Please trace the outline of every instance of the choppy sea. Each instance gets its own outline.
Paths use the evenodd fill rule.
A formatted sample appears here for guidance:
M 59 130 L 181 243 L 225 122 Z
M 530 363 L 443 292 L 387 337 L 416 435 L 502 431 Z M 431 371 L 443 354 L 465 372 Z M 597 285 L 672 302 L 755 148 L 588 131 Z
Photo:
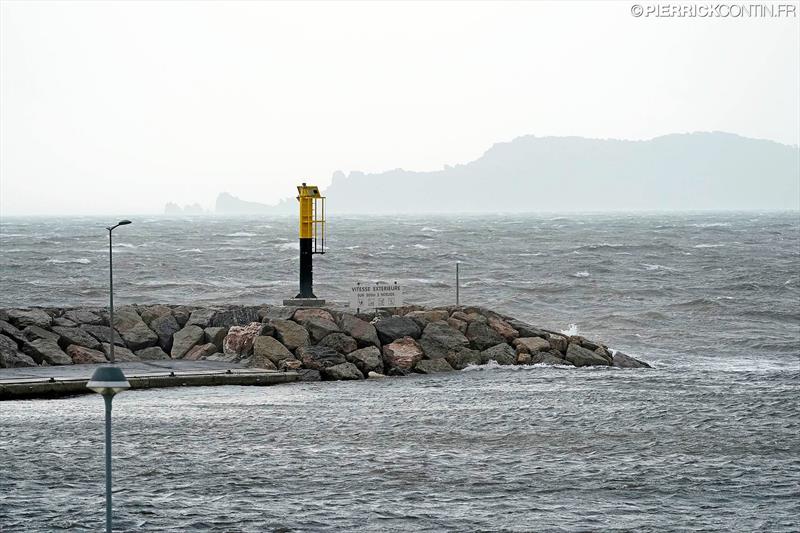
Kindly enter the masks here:
M 396 281 L 404 286 L 407 302 L 436 305 L 455 302 L 455 264 L 460 261 L 461 303 L 485 305 L 548 328 L 579 333 L 653 363 L 653 370 L 474 367 L 458 373 L 368 382 L 301 384 L 262 388 L 219 387 L 128 392 L 115 399 L 115 506 L 119 530 L 133 531 L 711 531 L 798 531 L 800 522 L 800 214 L 747 212 L 702 214 L 530 215 L 422 217 L 330 217 L 327 254 L 315 257 L 315 292 L 326 299 L 344 301 L 356 281 Z M 132 217 L 134 224 L 114 230 L 115 298 L 116 303 L 271 303 L 297 292 L 298 247 L 295 218 L 192 218 Z M 57 400 L 0 403 L 0 531 L 98 530 L 103 525 L 102 400 L 89 396 Z M 105 305 L 107 298 L 107 221 L 95 218 L 8 218 L 0 220 L 0 307 Z

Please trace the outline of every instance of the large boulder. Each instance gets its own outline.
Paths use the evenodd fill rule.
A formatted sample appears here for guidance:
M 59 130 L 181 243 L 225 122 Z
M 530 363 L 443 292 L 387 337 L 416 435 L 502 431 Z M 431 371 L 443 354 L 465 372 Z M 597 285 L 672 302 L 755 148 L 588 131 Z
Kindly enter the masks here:
M 450 364 L 443 358 L 438 358 L 434 359 L 424 359 L 419 361 L 414 368 L 414 371 L 418 373 L 427 374 L 445 372 L 450 372 L 454 370 Z
M 11 323 L 18 328 L 23 329 L 29 326 L 37 326 L 43 328 L 49 328 L 52 323 L 52 317 L 44 311 L 39 309 L 8 309 L 7 312 L 8 317 Z
M 473 320 L 467 327 L 466 336 L 469 340 L 472 348 L 479 350 L 484 350 L 498 344 L 505 342 L 505 338 L 492 328 L 488 323 L 477 320 Z
M 118 332 L 107 326 L 97 325 L 81 324 L 79 327 L 90 334 L 102 343 L 111 343 L 113 338 L 113 343 L 118 346 L 123 346 L 125 345 L 124 341 Z
M 307 381 L 310 382 L 321 381 L 321 374 L 319 370 L 303 368 L 297 371 L 297 372 L 300 377 L 299 381 L 303 382 Z
M 0 320 L 0 333 L 12 339 L 18 344 L 29 341 L 28 340 L 22 331 L 17 328 L 10 323 L 6 321 Z
M 286 359 L 282 360 L 278 366 L 278 370 L 283 371 L 297 371 L 301 369 L 303 365 L 301 361 L 295 358 Z
M 373 325 L 377 331 L 381 343 L 388 344 L 398 339 L 405 337 L 409 337 L 413 339 L 418 339 L 421 335 L 421 330 L 415 321 L 409 318 L 398 316 L 391 316 L 378 321 Z
M 133 351 L 156 345 L 159 339 L 157 335 L 147 326 L 133 307 L 122 307 L 114 314 L 114 326 L 124 340 L 127 347 Z
M 4 335 L 0 334 L 0 368 L 6 368 L 29 367 L 36 366 L 36 362 L 29 356 L 19 350 L 16 341 Z
M 246 366 L 252 368 L 256 368 L 266 370 L 277 370 L 278 368 L 275 363 L 268 358 L 261 354 L 257 354 L 254 348 L 254 352 L 253 356 L 246 360 Z M 290 359 L 286 359 L 283 361 L 287 361 Z M 264 338 L 263 336 L 258 338 Z
M 319 343 L 319 345 L 331 347 L 338 352 L 343 354 L 347 354 L 356 350 L 357 348 L 357 341 L 345 333 L 335 332 L 324 337 Z
M 187 324 L 193 310 L 192 308 L 185 306 L 178 306 L 172 309 L 172 313 L 181 328 L 183 328 Z
M 422 348 L 418 342 L 410 336 L 406 336 L 396 340 L 383 346 L 382 354 L 385 365 L 390 369 L 395 368 L 406 370 L 410 370 L 422 359 L 424 354 Z
M 619 368 L 653 368 L 648 363 L 634 358 L 618 351 L 614 351 L 612 355 L 612 366 Z
M 236 354 L 242 357 L 245 357 L 252 353 L 253 346 L 255 339 L 261 334 L 262 324 L 259 322 L 253 322 L 245 326 L 232 326 L 229 331 L 223 343 L 223 350 L 225 354 Z
M 362 320 L 351 314 L 343 313 L 338 323 L 341 330 L 355 339 L 359 347 L 374 346 L 380 347 L 380 341 L 374 325 L 366 321 Z
M 99 350 L 101 346 L 100 342 L 94 337 L 82 329 L 75 327 L 65 327 L 53 326 L 53 331 L 59 335 L 60 339 L 59 343 L 62 347 L 66 347 L 70 345 L 76 345 L 86 347 L 93 350 Z
M 217 311 L 216 309 L 202 308 L 193 310 L 184 327 L 191 325 L 197 326 L 201 328 L 205 328 L 210 326 L 210 323 Z
M 339 328 L 334 321 L 323 318 L 315 317 L 311 317 L 303 322 L 303 324 L 310 334 L 312 340 L 316 343 L 318 343 L 328 335 L 332 333 L 339 332 Z
M 227 327 L 209 327 L 204 329 L 205 334 L 204 339 L 206 343 L 211 343 L 215 344 L 220 352 L 224 351 L 223 350 L 223 345 L 224 339 L 228 332 L 229 328 Z
M 373 346 L 369 346 L 346 354 L 346 358 L 348 362 L 354 363 L 365 376 L 372 371 L 382 373 L 384 369 L 383 359 L 380 348 Z
M 292 319 L 301 324 L 312 318 L 320 318 L 331 322 L 335 322 L 334 318 L 328 310 L 317 308 L 303 308 L 297 310 L 294 314 Z
M 88 348 L 83 346 L 73 344 L 66 347 L 66 353 L 71 359 L 73 364 L 95 364 L 106 363 L 107 359 L 104 353 L 98 350 Z
M 139 357 L 130 350 L 124 347 L 114 345 L 114 362 L 129 362 L 140 361 Z M 111 361 L 111 344 L 107 343 L 101 343 L 102 350 L 108 360 Z
M 549 341 L 539 337 L 522 337 L 517 339 L 513 343 L 518 352 L 531 354 L 543 351 L 549 351 L 551 348 Z
M 154 318 L 150 323 L 150 328 L 158 336 L 158 345 L 164 350 L 168 352 L 171 351 L 173 342 L 173 337 L 181 328 L 174 315 L 170 313 Z
M 466 333 L 468 325 L 466 321 L 461 320 L 457 318 L 450 317 L 446 321 L 452 328 L 456 329 L 462 333 L 462 334 Z
M 284 320 L 290 320 L 298 308 L 290 306 L 274 306 L 259 310 L 259 315 L 263 321 Z
M 28 340 L 31 341 L 40 339 L 45 340 L 52 341 L 57 343 L 60 337 L 58 333 L 53 332 L 38 326 L 27 326 L 23 331 L 23 333 Z
M 321 371 L 323 377 L 327 380 L 360 380 L 365 378 L 361 371 L 357 367 L 354 363 L 345 362 L 340 364 L 323 368 Z
M 556 351 L 552 351 L 548 352 L 536 352 L 528 355 L 530 358 L 529 364 L 552 365 L 557 365 L 574 366 L 572 363 L 564 359 L 561 353 Z
M 42 339 L 37 339 L 30 342 L 26 347 L 30 356 L 40 365 L 45 362 L 49 365 L 68 365 L 72 364 L 72 358 L 62 351 L 58 344 L 53 341 Z
M 449 317 L 449 312 L 444 309 L 433 309 L 429 310 L 418 310 L 407 312 L 404 316 L 415 321 L 422 331 L 427 325 L 433 322 L 442 321 L 446 321 Z
M 297 349 L 297 358 L 301 360 L 305 368 L 310 369 L 319 370 L 346 362 L 345 356 L 326 346 L 304 346 Z
M 499 317 L 492 316 L 488 320 L 488 325 L 503 337 L 507 343 L 511 343 L 515 339 L 519 337 L 519 332 L 510 325 L 506 321 Z
M 52 324 L 53 326 L 68 327 L 77 327 L 78 324 L 68 319 L 61 317 L 55 317 Z
M 170 354 L 173 359 L 178 359 L 182 358 L 195 346 L 203 341 L 204 337 L 204 331 L 201 327 L 194 325 L 188 325 L 174 334 L 173 343 Z
M 508 319 L 507 322 L 511 327 L 518 331 L 520 337 L 541 337 L 545 338 L 549 335 L 547 332 L 522 321 L 514 319 Z
M 294 355 L 282 344 L 275 338 L 268 336 L 259 336 L 255 338 L 253 346 L 253 358 L 259 362 L 265 359 L 269 360 L 276 368 L 283 360 L 294 358 Z M 263 367 L 262 363 L 254 366 Z
M 516 350 L 506 343 L 502 343 L 491 347 L 481 352 L 481 359 L 483 364 L 494 361 L 501 365 L 514 365 L 517 361 L 517 354 Z
M 217 347 L 212 343 L 207 343 L 205 344 L 199 344 L 191 348 L 182 359 L 186 360 L 203 360 L 212 355 L 217 353 Z
M 603 356 L 581 346 L 575 343 L 570 343 L 566 353 L 565 359 L 577 367 L 590 366 L 610 366 L 611 363 Z
M 427 323 L 419 342 L 426 357 L 430 359 L 441 358 L 447 357 L 449 353 L 456 351 L 469 345 L 469 339 L 459 331 L 451 327 L 447 322 L 441 321 Z
M 97 325 L 104 325 L 104 320 L 100 315 L 88 310 L 77 309 L 66 311 L 62 317 L 78 324 Z
M 172 310 L 168 307 L 164 305 L 155 305 L 151 306 L 146 306 L 139 308 L 140 317 L 149 327 L 152 321 L 160 317 L 168 315 L 172 315 Z
M 166 360 L 171 358 L 160 346 L 153 347 L 145 348 L 136 352 L 135 351 L 135 355 L 142 360 Z
M 483 364 L 483 359 L 480 351 L 471 349 L 466 347 L 451 353 L 446 357 L 447 362 L 456 370 L 461 370 L 471 365 L 479 365 Z
M 568 347 L 568 339 L 564 336 L 553 333 L 549 333 L 547 337 L 548 342 L 553 350 L 563 353 L 565 353 Z
M 309 344 L 310 337 L 308 331 L 302 326 L 288 319 L 272 319 L 268 322 L 275 329 L 275 337 L 285 346 L 290 350 L 294 351 L 301 347 Z
M 208 327 L 222 327 L 229 328 L 233 326 L 241 326 L 256 322 L 262 321 L 259 312 L 260 308 L 257 306 L 235 306 L 226 309 L 218 311 L 210 318 Z

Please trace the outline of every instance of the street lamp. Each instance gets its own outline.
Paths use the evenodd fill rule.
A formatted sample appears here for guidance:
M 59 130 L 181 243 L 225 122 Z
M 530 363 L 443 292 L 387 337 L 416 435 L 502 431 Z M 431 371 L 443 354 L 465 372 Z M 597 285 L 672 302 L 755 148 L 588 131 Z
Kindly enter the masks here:
M 115 358 L 114 325 L 114 315 L 113 292 L 113 265 L 112 242 L 112 231 L 119 226 L 131 224 L 131 220 L 122 220 L 112 227 L 107 227 L 109 238 L 109 286 L 110 290 L 109 295 L 109 323 L 111 330 L 110 354 L 109 356 L 111 363 L 115 363 Z
M 110 350 L 109 354 L 110 364 L 102 366 L 96 369 L 87 385 L 87 388 L 102 395 L 105 403 L 105 459 L 106 481 L 106 533 L 112 533 L 112 500 L 111 447 L 111 419 L 112 401 L 115 394 L 130 388 L 130 384 L 121 369 L 113 365 L 115 361 L 114 349 L 115 345 L 114 332 L 113 279 L 112 231 L 118 226 L 130 224 L 130 220 L 121 220 L 116 225 L 106 228 L 109 233 L 109 286 L 110 290 L 109 311 L 109 325 L 111 329 Z
M 130 385 L 121 369 L 114 366 L 102 366 L 95 371 L 91 379 L 87 384 L 87 388 L 102 395 L 105 403 L 105 459 L 106 481 L 106 533 L 112 533 L 112 486 L 111 463 L 111 420 L 112 400 L 116 393 L 129 389 Z

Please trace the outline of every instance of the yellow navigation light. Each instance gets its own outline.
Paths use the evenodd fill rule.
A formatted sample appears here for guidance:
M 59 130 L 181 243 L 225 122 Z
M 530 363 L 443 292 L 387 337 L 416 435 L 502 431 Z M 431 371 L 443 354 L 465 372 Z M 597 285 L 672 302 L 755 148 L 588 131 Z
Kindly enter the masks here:
M 325 198 L 321 195 L 318 186 L 303 184 L 297 187 L 299 193 L 297 198 L 299 202 L 300 211 L 299 222 L 299 235 L 300 239 L 312 239 L 312 253 L 317 254 L 322 254 L 326 251 L 324 250 L 325 230 Z

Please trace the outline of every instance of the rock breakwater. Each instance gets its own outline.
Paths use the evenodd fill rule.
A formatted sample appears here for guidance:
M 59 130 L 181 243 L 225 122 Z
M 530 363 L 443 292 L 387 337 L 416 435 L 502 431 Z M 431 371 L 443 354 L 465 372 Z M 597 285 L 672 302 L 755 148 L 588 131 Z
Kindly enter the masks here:
M 278 306 L 228 306 L 200 307 L 177 305 L 132 305 L 116 310 L 112 329 L 105 308 L 0 309 L 0 368 L 97 363 L 106 362 L 113 342 L 117 361 L 173 359 L 227 361 L 270 370 L 299 372 L 304 380 L 352 380 L 376 377 L 453 371 L 493 361 L 501 365 L 560 365 L 566 367 L 598 366 L 624 368 L 649 368 L 649 364 L 610 348 L 604 343 L 545 329 L 483 307 L 457 306 L 430 308 L 411 306 L 373 313 L 353 314 L 348 309 L 324 308 L 309 309 Z

